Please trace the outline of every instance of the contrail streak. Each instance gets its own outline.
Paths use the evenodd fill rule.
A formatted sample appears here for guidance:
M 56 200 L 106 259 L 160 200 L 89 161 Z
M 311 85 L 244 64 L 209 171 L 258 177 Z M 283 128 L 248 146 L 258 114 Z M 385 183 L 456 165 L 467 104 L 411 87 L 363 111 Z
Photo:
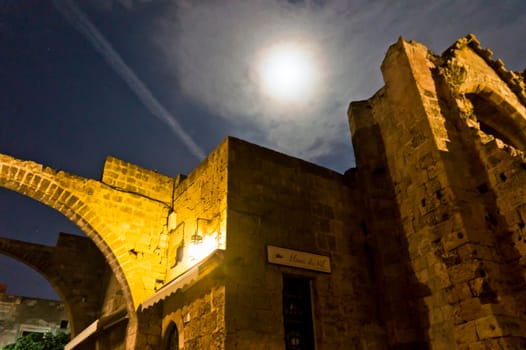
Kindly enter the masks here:
M 188 148 L 191 153 L 200 160 L 205 157 L 203 150 L 198 146 L 187 132 L 182 127 L 173 115 L 155 98 L 151 92 L 132 70 L 123 60 L 108 41 L 104 37 L 83 12 L 73 1 L 65 0 L 54 0 L 53 2 L 55 7 L 69 23 L 81 33 L 104 58 L 113 69 L 125 82 L 152 114 L 167 124 Z

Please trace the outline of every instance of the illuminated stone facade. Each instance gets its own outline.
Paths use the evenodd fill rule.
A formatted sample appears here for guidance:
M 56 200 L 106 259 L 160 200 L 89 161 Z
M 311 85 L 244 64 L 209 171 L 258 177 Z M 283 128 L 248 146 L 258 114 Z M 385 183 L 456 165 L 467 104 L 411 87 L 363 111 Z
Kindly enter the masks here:
M 382 67 L 385 84 L 370 100 L 350 104 L 349 119 L 357 166 L 342 174 L 229 137 L 189 175 L 172 178 L 111 157 L 107 159 L 101 181 L 86 179 L 0 154 L 0 185 L 28 196 L 55 208 L 82 228 L 107 261 L 114 282 L 104 286 L 104 296 L 120 290 L 123 309 L 101 306 L 84 331 L 77 331 L 68 348 L 134 349 L 444 349 L 525 348 L 526 333 L 523 230 L 526 218 L 526 160 L 523 153 L 526 142 L 526 98 L 523 76 L 508 71 L 470 36 L 459 41 L 439 57 L 420 44 L 401 39 L 389 49 Z

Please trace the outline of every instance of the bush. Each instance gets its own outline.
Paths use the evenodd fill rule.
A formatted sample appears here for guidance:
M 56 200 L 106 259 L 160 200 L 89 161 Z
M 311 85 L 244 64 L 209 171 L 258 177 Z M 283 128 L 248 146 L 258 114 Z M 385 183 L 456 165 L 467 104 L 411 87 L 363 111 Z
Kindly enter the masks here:
M 9 344 L 3 347 L 2 350 L 63 350 L 65 345 L 69 342 L 70 338 L 69 334 L 61 332 L 54 333 L 56 334 L 50 333 L 43 334 L 41 333 L 31 333 L 25 336 L 18 339 L 15 343 Z

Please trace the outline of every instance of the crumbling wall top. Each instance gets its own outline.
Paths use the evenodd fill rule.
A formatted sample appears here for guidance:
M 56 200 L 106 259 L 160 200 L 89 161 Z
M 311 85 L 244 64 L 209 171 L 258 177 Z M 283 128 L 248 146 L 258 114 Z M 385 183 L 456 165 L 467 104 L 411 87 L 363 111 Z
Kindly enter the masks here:
M 459 39 L 442 54 L 442 57 L 446 58 L 454 55 L 454 51 L 467 47 L 471 49 L 485 61 L 510 88 L 517 96 L 522 103 L 526 106 L 526 87 L 525 78 L 526 70 L 521 73 L 508 70 L 501 59 L 493 60 L 493 53 L 491 49 L 482 47 L 479 41 L 474 34 L 468 34 L 467 36 Z

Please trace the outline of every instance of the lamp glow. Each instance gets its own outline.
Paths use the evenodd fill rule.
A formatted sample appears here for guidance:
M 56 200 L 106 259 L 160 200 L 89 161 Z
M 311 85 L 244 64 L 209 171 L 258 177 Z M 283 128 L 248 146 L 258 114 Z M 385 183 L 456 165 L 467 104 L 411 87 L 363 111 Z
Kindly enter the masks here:
M 211 235 L 207 235 L 203 237 L 199 240 L 192 240 L 189 245 L 188 249 L 188 253 L 190 262 L 195 263 L 200 261 L 209 255 L 218 248 L 217 234 L 213 234 Z

